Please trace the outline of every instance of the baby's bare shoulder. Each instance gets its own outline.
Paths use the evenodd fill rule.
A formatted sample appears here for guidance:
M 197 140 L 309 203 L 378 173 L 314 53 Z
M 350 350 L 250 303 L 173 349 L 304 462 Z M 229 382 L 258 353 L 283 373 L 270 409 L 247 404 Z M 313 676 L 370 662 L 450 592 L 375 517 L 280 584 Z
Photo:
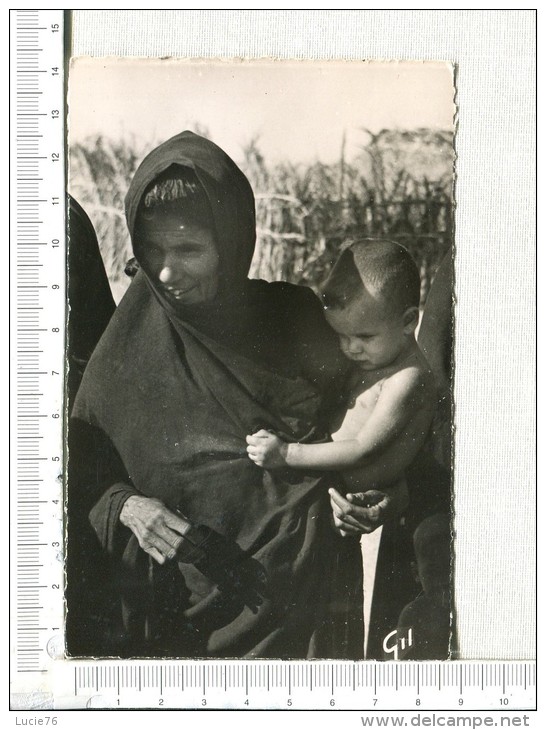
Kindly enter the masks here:
M 424 356 L 417 356 L 384 379 L 382 388 L 383 392 L 394 391 L 408 395 L 414 395 L 424 398 L 435 395 L 435 382 L 433 374 Z

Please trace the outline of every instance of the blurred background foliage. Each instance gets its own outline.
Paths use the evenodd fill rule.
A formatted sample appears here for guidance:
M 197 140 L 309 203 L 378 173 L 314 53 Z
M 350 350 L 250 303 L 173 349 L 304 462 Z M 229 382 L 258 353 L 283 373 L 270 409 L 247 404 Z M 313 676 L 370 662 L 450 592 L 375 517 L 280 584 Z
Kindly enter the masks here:
M 257 244 L 249 276 L 271 281 L 280 279 L 309 286 L 316 290 L 343 248 L 355 239 L 365 237 L 384 237 L 400 242 L 408 248 L 420 268 L 423 304 L 437 267 L 451 246 L 453 231 L 453 136 L 451 132 L 427 129 L 385 130 L 376 134 L 363 130 L 366 140 L 358 152 L 347 161 L 345 138 L 341 142 L 339 158 L 335 163 L 294 164 L 287 161 L 268 163 L 260 151 L 260 138 L 251 139 L 243 148 L 242 159 L 235 160 L 249 179 L 256 197 Z M 97 136 L 70 146 L 70 192 L 86 210 L 94 225 L 115 299 L 119 301 L 130 281 L 123 271 L 132 253 L 124 216 L 124 197 L 133 174 L 142 158 L 157 144 L 141 145 L 133 137 L 116 143 L 104 136 Z M 206 128 L 197 125 L 193 131 L 208 137 Z

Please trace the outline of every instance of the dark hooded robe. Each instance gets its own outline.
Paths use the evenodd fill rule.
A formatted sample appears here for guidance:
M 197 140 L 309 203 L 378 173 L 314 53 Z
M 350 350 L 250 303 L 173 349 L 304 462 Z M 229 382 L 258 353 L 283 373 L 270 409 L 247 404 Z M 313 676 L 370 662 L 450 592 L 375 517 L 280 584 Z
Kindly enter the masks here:
M 86 212 L 72 196 L 67 195 L 67 206 L 68 254 L 67 258 L 69 310 L 67 328 L 67 352 L 66 409 L 70 412 L 87 364 L 115 309 L 115 304 L 112 296 L 94 228 Z M 100 645 L 97 641 L 97 636 L 103 633 L 105 617 L 104 605 L 107 598 L 104 588 L 104 576 L 108 566 L 95 534 L 85 514 L 78 510 L 72 510 L 72 500 L 67 506 L 71 528 L 67 537 L 66 586 L 66 601 L 70 609 L 66 617 L 66 642 L 78 653 L 93 654 Z M 79 471 L 71 461 L 68 465 L 67 482 L 76 481 Z M 69 453 L 74 445 L 70 429 L 67 442 Z
M 72 196 L 67 195 L 68 263 L 68 295 L 70 306 L 68 320 L 68 395 L 69 403 L 73 402 L 86 366 L 116 307 L 111 292 L 94 228 L 86 212 Z
M 361 658 L 362 654 L 362 602 L 361 565 L 358 541 L 341 539 L 333 529 L 327 489 L 336 484 L 334 476 L 289 469 L 269 471 L 256 466 L 246 455 L 246 435 L 267 427 L 287 441 L 317 442 L 325 439 L 327 420 L 345 368 L 334 334 L 326 325 L 320 303 L 310 290 L 281 282 L 271 283 L 247 279 L 255 242 L 254 198 L 247 180 L 230 158 L 213 143 L 186 131 L 155 149 L 137 169 L 126 198 L 127 223 L 134 242 L 138 206 L 149 185 L 174 163 L 193 169 L 205 191 L 212 213 L 220 264 L 219 289 L 214 301 L 192 305 L 169 303 L 141 269 L 124 296 L 88 365 L 73 409 L 71 462 L 77 472 L 68 490 L 73 509 L 88 516 L 102 548 L 109 557 L 109 572 L 104 578 L 113 601 L 104 606 L 111 625 L 104 633 L 102 655 L 137 656 L 306 658 L 311 657 Z M 206 539 L 198 561 L 173 560 L 161 566 L 140 548 L 134 534 L 119 522 L 120 511 L 130 495 L 154 497 L 203 528 Z

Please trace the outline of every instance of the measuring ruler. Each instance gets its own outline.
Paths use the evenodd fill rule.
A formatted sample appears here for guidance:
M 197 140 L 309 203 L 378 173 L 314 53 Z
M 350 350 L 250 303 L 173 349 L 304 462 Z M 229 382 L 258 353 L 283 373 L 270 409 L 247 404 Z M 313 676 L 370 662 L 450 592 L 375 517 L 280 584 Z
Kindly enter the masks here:
M 65 660 L 63 643 L 64 589 L 63 539 L 63 394 L 65 350 L 66 268 L 64 142 L 64 59 L 63 12 L 58 10 L 11 10 L 11 216 L 10 241 L 12 390 L 11 411 L 12 454 L 10 513 L 12 529 L 11 574 L 11 615 L 12 707 L 24 709 L 133 708 L 346 709 L 366 711 L 395 710 L 522 710 L 535 708 L 536 689 L 534 662 L 395 662 L 167 661 Z
M 10 502 L 11 545 L 11 648 L 13 688 L 33 690 L 42 686 L 52 660 L 62 647 L 63 617 L 63 508 L 62 465 L 63 399 L 66 290 L 65 273 L 64 69 L 63 11 L 17 10 L 10 12 L 10 122 L 11 141 L 10 170 L 10 261 L 11 302 L 10 338 L 12 386 L 11 393 L 11 479 Z
M 533 662 L 427 662 L 251 661 L 207 661 L 180 662 L 93 662 L 59 665 L 55 685 L 66 688 L 64 694 L 57 694 L 57 706 L 77 707 L 128 708 L 290 709 L 351 710 L 517 710 L 534 709 L 536 689 L 535 666 Z

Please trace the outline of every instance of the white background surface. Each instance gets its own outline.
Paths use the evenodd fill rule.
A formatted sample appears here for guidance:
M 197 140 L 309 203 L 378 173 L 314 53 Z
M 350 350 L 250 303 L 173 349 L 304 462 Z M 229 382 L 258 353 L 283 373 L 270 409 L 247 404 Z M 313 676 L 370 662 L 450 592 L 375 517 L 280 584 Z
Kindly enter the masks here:
M 74 11 L 73 55 L 96 55 L 212 57 L 249 57 L 448 60 L 457 63 L 459 122 L 457 137 L 456 238 L 455 520 L 456 542 L 455 587 L 461 659 L 531 659 L 535 653 L 535 348 L 535 147 L 535 16 L 533 10 L 251 10 Z

